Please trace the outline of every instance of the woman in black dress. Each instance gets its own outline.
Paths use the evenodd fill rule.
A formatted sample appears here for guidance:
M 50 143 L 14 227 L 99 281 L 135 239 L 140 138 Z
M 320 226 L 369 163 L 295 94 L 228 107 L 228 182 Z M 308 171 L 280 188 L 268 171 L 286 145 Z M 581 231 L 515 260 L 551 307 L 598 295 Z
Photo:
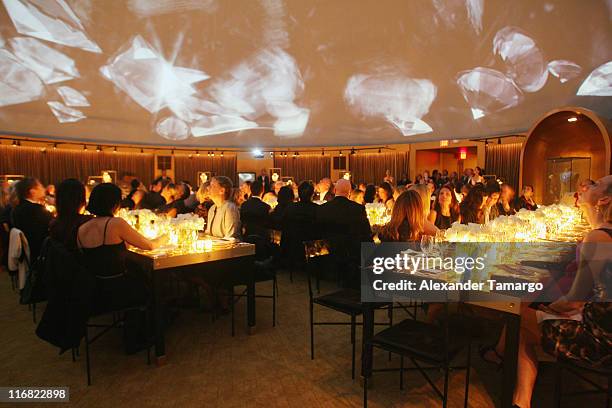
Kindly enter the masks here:
M 459 211 L 459 205 L 456 197 L 451 187 L 443 186 L 438 192 L 433 210 L 429 213 L 428 218 L 438 229 L 447 229 L 451 227 L 452 223 L 462 220 Z
M 121 191 L 118 186 L 110 183 L 103 183 L 96 186 L 91 193 L 87 210 L 96 217 L 80 225 L 77 234 L 77 244 L 83 254 L 83 260 L 86 266 L 96 278 L 96 286 L 94 298 L 94 313 L 101 313 L 107 311 L 124 309 L 131 306 L 145 304 L 148 298 L 144 280 L 127 269 L 126 260 L 128 251 L 127 244 L 146 250 L 150 250 L 156 248 L 160 239 L 150 241 L 139 233 L 124 220 L 114 216 L 120 207 L 121 199 Z

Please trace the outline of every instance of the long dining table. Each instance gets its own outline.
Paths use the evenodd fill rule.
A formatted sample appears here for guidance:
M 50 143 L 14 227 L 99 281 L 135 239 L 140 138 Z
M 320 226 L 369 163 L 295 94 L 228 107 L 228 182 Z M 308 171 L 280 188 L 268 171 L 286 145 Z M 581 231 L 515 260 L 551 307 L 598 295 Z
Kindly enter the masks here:
M 245 284 L 247 289 L 247 322 L 249 335 L 255 332 L 256 320 L 255 295 L 255 277 L 253 265 L 255 257 L 255 245 L 243 242 L 236 242 L 221 248 L 187 252 L 174 249 L 162 248 L 156 250 L 146 251 L 132 248 L 128 260 L 137 265 L 145 271 L 151 283 L 154 335 L 154 343 L 156 363 L 162 366 L 166 361 L 166 345 L 165 340 L 167 303 L 165 297 L 165 282 L 177 275 L 196 273 L 204 278 L 227 284 Z
M 506 329 L 505 334 L 505 346 L 500 397 L 498 401 L 498 406 L 504 408 L 511 408 L 514 389 L 516 381 L 521 320 L 521 306 L 525 299 L 521 297 L 493 291 L 470 291 L 468 297 L 461 293 L 455 293 L 453 301 L 459 302 L 488 311 L 494 311 L 500 313 Z M 526 281 L 543 281 L 547 282 L 558 279 L 560 273 L 566 264 L 572 260 L 575 255 L 575 243 L 562 243 L 556 252 L 548 254 L 547 259 L 543 259 L 542 254 L 533 254 L 515 265 L 496 265 L 489 274 L 488 278 L 515 282 Z M 373 348 L 370 342 L 374 335 L 374 315 L 377 302 L 364 302 L 362 346 L 362 376 L 371 375 L 371 371 L 373 359 Z M 433 271 L 423 270 L 417 270 L 408 275 L 404 272 L 392 272 L 396 279 L 404 279 L 408 277 L 419 285 L 420 280 L 427 280 L 443 282 L 449 282 L 448 274 L 437 274 Z M 521 274 L 520 270 L 528 270 L 529 273 Z

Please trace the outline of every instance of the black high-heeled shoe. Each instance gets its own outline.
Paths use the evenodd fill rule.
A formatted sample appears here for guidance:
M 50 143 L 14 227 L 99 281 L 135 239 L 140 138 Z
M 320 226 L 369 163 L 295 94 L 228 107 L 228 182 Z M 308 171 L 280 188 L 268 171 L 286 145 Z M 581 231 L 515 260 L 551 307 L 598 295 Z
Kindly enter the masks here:
M 496 350 L 496 345 L 489 345 L 487 346 L 479 346 L 479 354 L 482 360 L 486 362 L 495 366 L 498 371 L 502 369 L 503 365 L 503 356 L 499 354 Z M 494 361 L 486 357 L 489 352 L 493 352 L 500 361 Z

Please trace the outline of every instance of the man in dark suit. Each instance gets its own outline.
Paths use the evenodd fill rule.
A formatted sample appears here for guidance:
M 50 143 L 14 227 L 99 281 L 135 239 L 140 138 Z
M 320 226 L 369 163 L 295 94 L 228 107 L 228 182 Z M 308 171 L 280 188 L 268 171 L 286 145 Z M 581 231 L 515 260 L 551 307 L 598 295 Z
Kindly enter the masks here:
M 314 187 L 310 182 L 304 181 L 298 187 L 299 202 L 295 202 L 288 205 L 282 219 L 281 255 L 288 264 L 293 264 L 304 260 L 304 247 L 303 242 L 317 239 L 319 231 L 315 223 L 316 213 L 319 206 L 312 202 L 314 191 Z
M 347 180 L 341 179 L 336 182 L 335 189 L 335 198 L 319 207 L 316 216 L 316 222 L 322 237 L 330 241 L 340 271 L 344 273 L 344 286 L 349 287 L 359 287 L 359 271 L 361 248 L 361 242 L 372 242 L 372 235 L 370 226 L 364 206 L 348 199 L 351 189 L 351 183 Z
M 256 179 L 256 181 L 260 181 L 262 183 L 263 187 L 263 192 L 265 193 L 271 190 L 271 186 L 272 186 L 270 177 L 268 174 L 267 170 L 264 168 L 265 169 L 261 169 L 261 173 L 260 174 Z
M 320 180 L 320 181 L 317 187 L 317 193 L 314 200 L 317 201 L 321 201 L 325 202 L 330 201 L 334 198 L 333 186 L 331 180 L 328 178 L 324 178 Z
M 41 203 L 45 198 L 45 188 L 37 179 L 31 178 L 25 178 L 16 184 L 16 191 L 19 203 L 15 208 L 12 215 L 14 223 L 13 226 L 17 228 L 23 232 L 28 242 L 30 249 L 30 261 L 31 263 L 38 257 L 44 240 L 49 234 L 49 224 L 52 220 L 52 216 Z
M 240 216 L 242 224 L 244 228 L 244 236 L 255 235 L 262 237 L 267 238 L 269 234 L 268 230 L 269 224 L 269 215 L 271 208 L 268 204 L 262 201 L 263 191 L 263 185 L 261 181 L 257 180 L 251 184 L 251 195 L 248 200 L 245 201 L 240 208 Z

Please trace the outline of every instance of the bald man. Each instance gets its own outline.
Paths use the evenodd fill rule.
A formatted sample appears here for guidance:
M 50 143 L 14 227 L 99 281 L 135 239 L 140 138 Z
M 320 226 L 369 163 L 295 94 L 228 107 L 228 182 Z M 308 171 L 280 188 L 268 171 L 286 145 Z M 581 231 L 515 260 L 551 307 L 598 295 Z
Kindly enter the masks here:
M 340 178 L 335 185 L 335 198 L 318 207 L 316 215 L 316 222 L 323 238 L 331 241 L 332 251 L 336 256 L 339 271 L 343 274 L 344 286 L 358 288 L 360 284 L 359 267 L 360 262 L 361 242 L 372 242 L 372 235 L 364 206 L 349 200 L 351 189 L 351 182 Z

